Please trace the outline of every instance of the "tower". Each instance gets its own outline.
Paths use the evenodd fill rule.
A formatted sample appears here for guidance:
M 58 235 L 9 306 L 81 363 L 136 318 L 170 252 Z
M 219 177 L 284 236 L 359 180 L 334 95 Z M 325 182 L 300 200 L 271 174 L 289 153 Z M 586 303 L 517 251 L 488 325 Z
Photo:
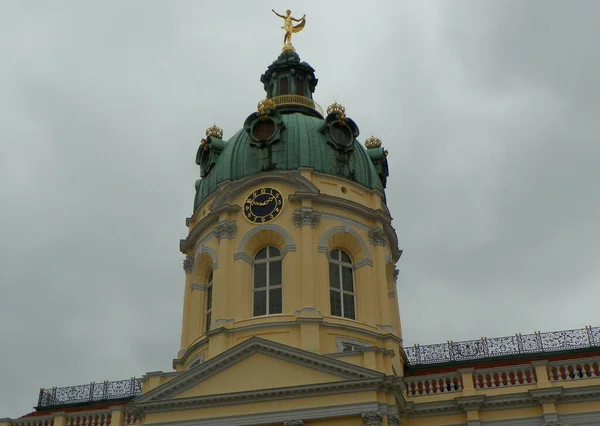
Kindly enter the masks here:
M 227 140 L 216 126 L 209 128 L 198 150 L 196 159 L 202 177 L 197 181 L 193 216 L 187 220 L 189 232 L 180 249 L 186 256 L 185 266 L 186 276 L 181 348 L 173 364 L 178 371 L 186 370 L 198 360 L 208 361 L 250 337 L 258 337 L 323 355 L 375 348 L 362 362 L 381 372 L 403 371 L 398 349 L 402 340 L 394 278 L 395 265 L 401 254 L 384 195 L 387 173 L 386 154 L 379 139 L 370 137 L 364 148 L 358 141 L 359 129 L 340 104 L 331 104 L 325 115 L 311 97 L 317 83 L 312 66 L 301 60 L 296 51 L 284 50 L 261 77 L 267 96 L 245 120 L 242 128 Z

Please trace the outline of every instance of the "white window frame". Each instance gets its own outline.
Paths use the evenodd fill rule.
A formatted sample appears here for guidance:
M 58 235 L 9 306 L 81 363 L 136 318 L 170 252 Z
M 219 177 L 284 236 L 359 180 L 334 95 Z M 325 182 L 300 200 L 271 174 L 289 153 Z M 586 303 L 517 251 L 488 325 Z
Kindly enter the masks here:
M 338 352 L 348 353 L 353 352 L 357 352 L 361 349 L 366 348 L 374 346 L 367 342 L 357 340 L 350 338 L 340 337 L 336 337 L 336 344 Z M 349 345 L 355 348 L 350 351 L 344 351 L 344 345 Z
M 253 318 L 270 315 L 277 315 L 283 313 L 283 305 L 282 308 L 282 312 L 273 314 L 269 312 L 270 290 L 280 288 L 282 289 L 282 306 L 283 304 L 283 258 L 281 249 L 279 247 L 272 245 L 268 245 L 256 252 L 255 256 L 263 249 L 267 249 L 267 257 L 260 259 L 253 258 L 252 271 L 252 301 L 251 310 Z M 254 285 L 255 265 L 271 263 L 277 261 L 281 262 L 281 284 L 275 285 L 270 285 L 270 267 L 267 265 L 266 272 L 266 286 L 257 289 Z M 266 291 L 266 314 L 254 315 L 254 294 L 259 291 Z M 279 255 L 271 257 L 270 252 L 271 246 L 279 251 Z
M 331 252 L 338 250 L 340 253 L 340 258 L 342 253 L 351 259 L 347 252 L 340 248 L 329 250 L 328 257 L 328 267 L 331 268 L 333 263 L 338 268 L 339 282 L 339 287 L 332 287 L 331 282 L 329 282 L 329 290 L 337 291 L 340 295 L 341 311 L 341 316 L 334 315 L 331 313 L 332 316 L 353 320 L 357 319 L 356 283 L 354 269 L 354 265 L 350 259 L 350 263 L 342 261 L 341 259 L 334 259 L 331 256 Z M 345 311 L 344 294 L 351 295 L 354 301 L 354 318 L 349 318 L 344 315 Z M 343 274 L 342 272 L 343 268 L 350 268 L 352 275 L 352 293 L 343 289 Z

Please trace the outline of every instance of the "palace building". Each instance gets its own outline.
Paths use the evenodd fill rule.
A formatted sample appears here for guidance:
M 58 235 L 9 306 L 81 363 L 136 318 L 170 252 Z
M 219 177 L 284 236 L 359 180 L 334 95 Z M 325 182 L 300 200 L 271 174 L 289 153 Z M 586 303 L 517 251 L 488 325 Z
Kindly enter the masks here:
M 337 102 L 323 111 L 312 97 L 318 82 L 313 68 L 288 44 L 260 78 L 267 96 L 246 118 L 240 117 L 240 130 L 227 137 L 219 127 L 210 126 L 197 151 L 196 161 L 200 170 L 191 217 L 185 219 L 190 232 L 180 243 L 185 275 L 181 343 L 169 372 L 155 371 L 136 379 L 40 390 L 35 411 L 17 419 L 0 419 L 0 426 L 396 426 L 511 426 L 600 425 L 600 327 L 404 348 L 396 287 L 396 265 L 402 255 L 384 192 L 388 175 L 387 151 L 374 135 L 359 143 L 359 126 Z M 290 21 L 287 32 L 297 32 Z

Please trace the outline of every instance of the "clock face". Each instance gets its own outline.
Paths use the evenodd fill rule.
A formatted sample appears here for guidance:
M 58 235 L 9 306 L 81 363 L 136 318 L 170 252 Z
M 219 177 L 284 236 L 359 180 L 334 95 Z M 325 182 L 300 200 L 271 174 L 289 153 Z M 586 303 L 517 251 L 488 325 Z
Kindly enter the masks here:
M 282 194 L 276 189 L 269 187 L 262 187 L 264 188 L 259 188 L 249 194 L 244 203 L 244 215 L 251 223 L 266 223 L 271 221 L 277 217 L 283 209 L 284 201 Z

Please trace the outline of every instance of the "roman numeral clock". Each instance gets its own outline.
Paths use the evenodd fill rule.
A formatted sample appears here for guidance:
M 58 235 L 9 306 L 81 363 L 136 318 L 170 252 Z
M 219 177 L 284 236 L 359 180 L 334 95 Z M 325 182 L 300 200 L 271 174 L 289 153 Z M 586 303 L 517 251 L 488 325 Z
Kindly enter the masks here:
M 282 211 L 284 204 L 284 200 L 282 195 L 277 189 L 270 187 L 263 187 L 256 190 L 249 194 L 244 203 L 244 215 L 246 219 L 253 223 L 266 223 L 275 219 Z

